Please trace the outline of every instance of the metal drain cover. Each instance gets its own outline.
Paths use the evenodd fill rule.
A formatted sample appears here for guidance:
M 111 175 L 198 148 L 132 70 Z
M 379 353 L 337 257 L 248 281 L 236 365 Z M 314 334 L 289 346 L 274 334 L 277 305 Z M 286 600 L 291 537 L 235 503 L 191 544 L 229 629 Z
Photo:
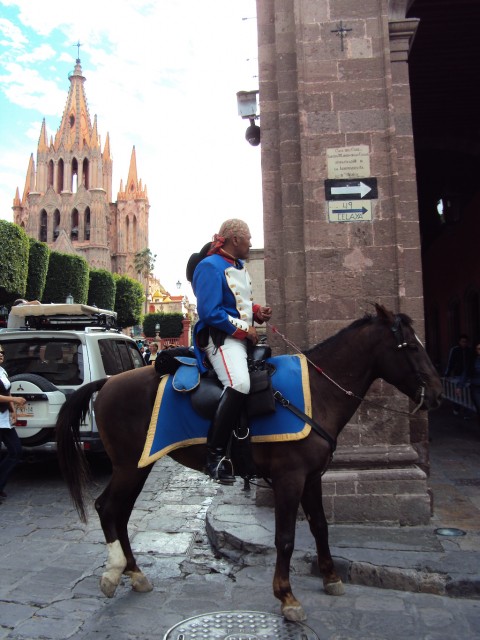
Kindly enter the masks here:
M 318 636 L 308 627 L 301 623 L 287 622 L 282 616 L 268 613 L 252 611 L 226 611 L 199 615 L 180 622 L 169 630 L 162 640 L 319 640 Z

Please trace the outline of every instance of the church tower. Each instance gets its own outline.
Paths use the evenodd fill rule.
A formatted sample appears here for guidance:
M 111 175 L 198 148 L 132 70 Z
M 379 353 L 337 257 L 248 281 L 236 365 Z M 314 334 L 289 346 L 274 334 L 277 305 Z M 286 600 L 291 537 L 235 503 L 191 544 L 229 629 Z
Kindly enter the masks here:
M 135 252 L 148 247 L 148 216 L 149 206 L 146 188 L 137 178 L 135 147 L 133 150 L 126 190 L 120 184 L 119 203 L 112 203 L 112 160 L 110 150 L 110 138 L 107 132 L 103 152 L 95 115 L 92 125 L 84 87 L 85 82 L 79 57 L 74 70 L 69 76 L 70 87 L 61 123 L 54 138 L 48 139 L 45 118 L 42 123 L 37 150 L 37 165 L 30 156 L 23 196 L 17 189 L 13 204 L 14 222 L 23 227 L 29 236 L 47 243 L 52 250 L 82 255 L 92 268 L 99 268 L 136 277 L 133 266 Z

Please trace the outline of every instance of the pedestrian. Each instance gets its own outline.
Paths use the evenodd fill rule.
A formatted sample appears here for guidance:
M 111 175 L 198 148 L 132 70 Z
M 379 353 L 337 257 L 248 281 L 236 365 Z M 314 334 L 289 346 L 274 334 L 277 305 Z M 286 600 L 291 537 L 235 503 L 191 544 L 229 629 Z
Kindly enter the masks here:
M 2 347 L 0 345 L 0 439 L 5 446 L 7 451 L 5 456 L 0 462 L 0 498 L 7 498 L 6 494 L 4 490 L 9 476 L 20 460 L 22 452 L 22 448 L 19 436 L 12 424 L 16 422 L 16 406 L 22 406 L 26 403 L 26 399 L 22 397 L 14 397 L 9 394 L 9 390 L 11 386 L 7 373 L 3 367 L 5 355 Z
M 451 379 L 455 387 L 455 396 L 459 398 L 463 389 L 466 387 L 470 372 L 473 366 L 474 356 L 474 351 L 469 345 L 469 337 L 465 334 L 460 334 L 457 345 L 451 348 L 448 359 L 448 361 L 444 376 Z M 460 410 L 460 404 L 454 403 L 453 411 L 454 415 L 458 415 Z
M 145 357 L 145 361 L 147 365 L 154 365 L 157 357 L 158 351 L 158 347 L 159 349 L 158 343 L 154 342 L 152 342 L 149 347 L 149 351 L 146 355 Z
M 231 484 L 236 480 L 225 459 L 226 447 L 233 430 L 238 424 L 250 386 L 250 378 L 247 361 L 247 341 L 254 345 L 259 341 L 253 322 L 263 323 L 271 318 L 272 308 L 253 303 L 251 279 L 243 261 L 248 257 L 251 244 L 251 236 L 247 223 L 238 219 L 229 219 L 224 222 L 207 251 L 199 252 L 205 256 L 192 268 L 192 258 L 201 258 L 200 254 L 194 254 L 189 261 L 190 273 L 193 278 L 192 284 L 197 301 L 198 320 L 194 330 L 194 345 L 196 358 L 201 372 L 205 373 L 208 368 L 207 359 L 215 371 L 224 389 L 207 437 L 207 453 L 206 472 L 212 478 L 224 484 Z
M 475 356 L 471 373 L 470 385 L 470 389 L 472 402 L 476 409 L 477 417 L 477 421 L 480 426 L 480 342 L 477 342 L 474 348 Z

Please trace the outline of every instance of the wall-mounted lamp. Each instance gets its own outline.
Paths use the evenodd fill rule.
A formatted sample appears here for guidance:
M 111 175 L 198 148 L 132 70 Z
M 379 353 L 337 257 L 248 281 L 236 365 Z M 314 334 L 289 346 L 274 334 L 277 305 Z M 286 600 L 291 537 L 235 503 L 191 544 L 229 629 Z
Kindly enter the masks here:
M 246 129 L 245 139 L 253 146 L 258 146 L 260 143 L 260 127 L 254 122 L 260 117 L 257 114 L 257 98 L 259 91 L 257 90 L 250 91 L 241 91 L 237 92 L 237 98 L 238 114 L 244 119 L 248 119 L 251 125 Z
M 68 294 L 65 301 L 67 305 L 68 304 L 72 304 L 74 303 L 74 299 L 72 295 L 73 294 Z

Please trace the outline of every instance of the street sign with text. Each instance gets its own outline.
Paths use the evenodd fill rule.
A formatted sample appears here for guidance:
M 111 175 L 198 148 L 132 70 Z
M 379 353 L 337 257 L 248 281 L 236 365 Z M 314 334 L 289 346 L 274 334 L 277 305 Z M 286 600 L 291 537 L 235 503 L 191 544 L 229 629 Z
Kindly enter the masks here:
M 362 178 L 360 179 L 329 179 L 325 180 L 325 194 L 326 200 L 343 200 L 351 198 L 358 199 L 374 199 L 378 198 L 377 178 Z

